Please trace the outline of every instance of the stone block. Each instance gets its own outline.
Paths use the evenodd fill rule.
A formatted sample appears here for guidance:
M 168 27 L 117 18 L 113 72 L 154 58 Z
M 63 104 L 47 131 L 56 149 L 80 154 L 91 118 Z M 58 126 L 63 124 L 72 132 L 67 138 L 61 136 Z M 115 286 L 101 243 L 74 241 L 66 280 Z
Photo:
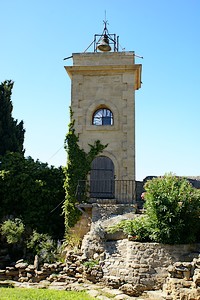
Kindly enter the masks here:
M 196 286 L 200 287 L 200 269 L 196 269 L 193 277 L 193 282 L 194 282 Z
M 16 263 L 15 266 L 16 269 L 26 269 L 26 268 L 28 265 L 28 263 L 26 263 L 19 261 L 21 262 Z

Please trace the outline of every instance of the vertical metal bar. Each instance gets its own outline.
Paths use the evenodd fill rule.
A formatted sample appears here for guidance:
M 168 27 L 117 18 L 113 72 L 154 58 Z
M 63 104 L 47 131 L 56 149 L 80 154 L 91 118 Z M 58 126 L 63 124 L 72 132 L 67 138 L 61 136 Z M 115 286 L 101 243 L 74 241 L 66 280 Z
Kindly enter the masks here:
M 96 52 L 96 34 L 94 37 L 94 52 Z
M 114 52 L 116 52 L 116 34 L 114 34 Z
M 117 36 L 117 53 L 119 50 L 119 36 Z
M 135 190 L 136 188 L 134 180 L 91 180 L 87 181 L 83 180 L 79 180 L 77 184 L 76 197 L 76 198 L 79 202 L 83 202 L 84 201 L 90 197 L 95 198 L 100 198 L 115 197 L 116 201 L 116 203 L 121 204 L 134 204 L 135 202 Z

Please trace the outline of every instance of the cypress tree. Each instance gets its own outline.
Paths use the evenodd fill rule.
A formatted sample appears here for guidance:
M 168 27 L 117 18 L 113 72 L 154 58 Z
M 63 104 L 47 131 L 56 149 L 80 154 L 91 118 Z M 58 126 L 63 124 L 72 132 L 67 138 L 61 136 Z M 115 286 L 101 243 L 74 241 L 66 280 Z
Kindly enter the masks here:
M 18 123 L 18 120 L 15 120 L 12 116 L 13 107 L 11 99 L 13 85 L 14 83 L 10 80 L 6 80 L 0 84 L 0 156 L 4 155 L 7 151 L 20 153 L 24 155 L 24 147 L 23 149 L 24 137 L 25 131 L 23 127 L 23 121 L 22 121 Z

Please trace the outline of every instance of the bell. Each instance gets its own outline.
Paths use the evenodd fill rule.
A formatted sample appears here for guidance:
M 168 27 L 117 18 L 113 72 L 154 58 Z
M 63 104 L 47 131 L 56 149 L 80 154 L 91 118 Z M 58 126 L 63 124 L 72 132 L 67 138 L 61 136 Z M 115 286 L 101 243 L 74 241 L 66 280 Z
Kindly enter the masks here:
M 111 49 L 111 48 L 109 44 L 109 40 L 107 35 L 105 33 L 101 41 L 101 42 L 98 46 L 98 48 L 97 46 L 98 50 L 103 51 L 103 52 L 110 51 Z

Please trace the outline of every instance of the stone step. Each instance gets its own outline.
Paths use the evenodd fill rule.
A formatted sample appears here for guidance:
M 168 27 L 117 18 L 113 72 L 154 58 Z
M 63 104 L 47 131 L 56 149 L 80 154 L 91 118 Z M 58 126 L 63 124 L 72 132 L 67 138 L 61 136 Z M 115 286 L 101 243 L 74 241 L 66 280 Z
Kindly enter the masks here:
M 117 200 L 113 198 L 114 199 L 100 199 L 94 198 L 96 199 L 91 198 L 89 201 L 89 203 L 105 204 L 116 204 L 117 202 Z

